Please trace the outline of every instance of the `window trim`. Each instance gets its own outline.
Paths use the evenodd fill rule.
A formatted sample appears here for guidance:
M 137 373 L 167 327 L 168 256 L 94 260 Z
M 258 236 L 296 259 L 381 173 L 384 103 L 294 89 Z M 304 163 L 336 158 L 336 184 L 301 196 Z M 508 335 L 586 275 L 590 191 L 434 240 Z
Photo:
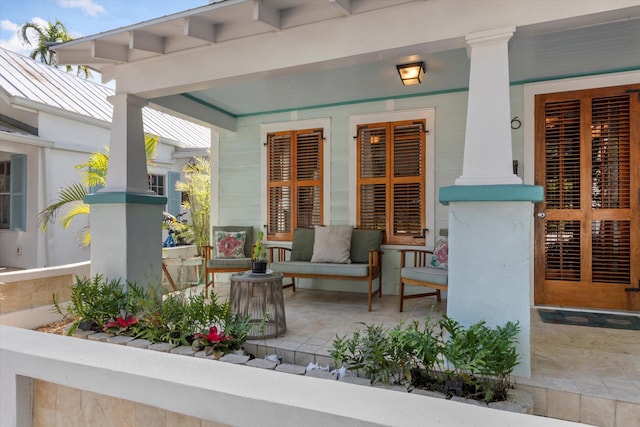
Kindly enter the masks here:
M 435 172 L 435 107 L 429 107 L 420 109 L 387 111 L 375 113 L 353 115 L 349 116 L 349 134 L 352 138 L 349 147 L 349 218 L 351 224 L 357 224 L 357 161 L 357 127 L 364 124 L 415 120 L 426 120 L 426 148 L 425 153 L 426 157 L 425 188 L 425 202 L 426 228 L 430 231 L 425 238 L 425 247 L 434 247 L 437 235 L 435 228 L 435 197 L 436 193 Z M 405 247 L 404 245 L 383 245 L 390 248 L 398 248 Z
M 330 211 L 331 204 L 330 199 L 331 190 L 330 183 L 330 166 L 331 158 L 330 154 L 331 122 L 331 118 L 317 118 L 319 119 L 296 120 L 281 122 L 260 124 L 260 141 L 261 145 L 260 154 L 260 161 L 261 167 L 260 174 L 262 182 L 260 198 L 261 224 L 267 224 L 268 217 L 267 194 L 267 187 L 266 183 L 268 167 L 267 162 L 267 135 L 274 132 L 293 131 L 309 129 L 322 128 L 324 140 L 323 147 L 323 201 L 323 218 L 326 225 L 331 224 Z

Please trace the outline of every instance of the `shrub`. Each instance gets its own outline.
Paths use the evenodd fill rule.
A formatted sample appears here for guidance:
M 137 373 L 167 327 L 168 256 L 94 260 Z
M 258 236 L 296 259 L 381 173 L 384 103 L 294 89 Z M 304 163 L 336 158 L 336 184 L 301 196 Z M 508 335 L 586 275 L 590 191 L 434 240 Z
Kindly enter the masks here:
M 72 317 L 73 323 L 67 334 L 71 335 L 82 323 L 84 329 L 89 324 L 93 330 L 105 330 L 111 333 L 128 335 L 146 339 L 152 342 L 167 342 L 177 345 L 191 345 L 197 340 L 196 336 L 208 335 L 213 326 L 226 337 L 224 348 L 225 352 L 240 349 L 246 340 L 250 328 L 249 317 L 233 314 L 228 301 L 219 303 L 215 294 L 211 294 L 211 298 L 207 300 L 204 292 L 186 297 L 181 294 L 163 296 L 159 287 L 155 287 L 145 290 L 133 283 L 128 282 L 123 285 L 119 280 L 105 281 L 102 276 L 98 275 L 92 279 L 84 278 L 76 278 L 76 282 L 72 287 L 70 304 L 63 308 L 57 296 L 53 296 L 54 307 L 61 315 Z
M 351 370 L 358 370 L 371 379 L 371 383 L 402 384 L 409 382 L 412 386 L 442 391 L 449 397 L 456 395 L 486 401 L 505 400 L 510 384 L 510 374 L 518 363 L 518 357 L 515 348 L 516 337 L 519 331 L 519 324 L 511 322 L 493 329 L 486 326 L 483 320 L 465 329 L 456 320 L 446 317 L 436 322 L 427 317 L 422 330 L 416 320 L 405 327 L 402 323 L 389 331 L 381 326 L 364 324 L 364 330 L 355 331 L 351 338 L 335 336 L 330 354 L 338 365 L 342 364 Z
M 70 304 L 62 308 L 57 295 L 53 294 L 53 304 L 56 311 L 65 317 L 69 316 L 74 319 L 68 334 L 73 333 L 81 323 L 88 328 L 96 330 L 102 330 L 107 322 L 113 321 L 120 317 L 126 318 L 137 313 L 144 295 L 144 291 L 134 283 L 127 282 L 123 285 L 119 279 L 106 281 L 101 275 L 96 275 L 93 279 L 76 277 L 76 281 L 71 288 Z

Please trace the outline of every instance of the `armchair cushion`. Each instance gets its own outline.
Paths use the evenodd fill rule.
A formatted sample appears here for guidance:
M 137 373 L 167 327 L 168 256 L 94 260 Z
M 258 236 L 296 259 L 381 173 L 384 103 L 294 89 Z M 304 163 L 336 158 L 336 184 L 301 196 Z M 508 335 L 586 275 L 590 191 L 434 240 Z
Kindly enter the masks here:
M 443 285 L 448 285 L 448 270 L 442 268 L 424 267 L 405 267 L 401 269 L 401 279 L 409 279 Z

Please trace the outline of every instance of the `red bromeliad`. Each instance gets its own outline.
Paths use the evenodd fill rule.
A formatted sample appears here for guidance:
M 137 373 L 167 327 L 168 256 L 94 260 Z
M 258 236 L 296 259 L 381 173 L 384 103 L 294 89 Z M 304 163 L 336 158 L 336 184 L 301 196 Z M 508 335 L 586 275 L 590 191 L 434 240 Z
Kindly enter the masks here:
M 208 335 L 200 334 L 196 334 L 194 338 L 199 338 L 204 339 L 212 343 L 219 343 L 227 340 L 231 338 L 231 337 L 219 332 L 216 326 L 210 328 Z
M 117 317 L 116 321 L 112 321 L 105 324 L 104 328 L 106 329 L 117 328 L 126 329 L 130 326 L 137 324 L 137 319 L 133 316 L 129 316 L 125 318 L 121 317 Z

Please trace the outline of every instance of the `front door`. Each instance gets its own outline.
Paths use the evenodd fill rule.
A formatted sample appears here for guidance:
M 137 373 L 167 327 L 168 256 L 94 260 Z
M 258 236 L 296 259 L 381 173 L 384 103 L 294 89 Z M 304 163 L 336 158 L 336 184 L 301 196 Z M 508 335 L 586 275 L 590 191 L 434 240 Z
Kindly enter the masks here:
M 640 84 L 626 86 L 539 95 L 535 99 L 535 184 L 544 186 L 546 200 L 535 205 L 535 304 L 610 309 L 627 309 L 626 287 L 640 287 Z

